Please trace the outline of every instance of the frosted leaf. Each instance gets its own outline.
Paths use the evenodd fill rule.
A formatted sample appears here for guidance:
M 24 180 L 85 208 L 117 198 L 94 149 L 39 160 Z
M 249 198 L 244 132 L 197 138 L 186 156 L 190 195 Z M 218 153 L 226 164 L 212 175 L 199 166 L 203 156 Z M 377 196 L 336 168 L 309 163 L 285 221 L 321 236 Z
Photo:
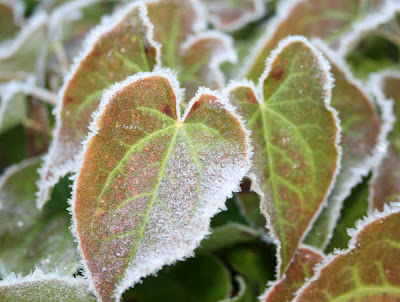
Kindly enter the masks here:
M 327 206 L 322 211 L 306 239 L 306 243 L 322 250 L 326 247 L 332 235 L 341 211 L 344 199 L 350 195 L 351 189 L 361 181 L 363 176 L 367 175 L 380 159 L 382 155 L 379 149 L 386 139 L 386 133 L 381 127 L 380 118 L 371 98 L 368 94 L 365 85 L 355 79 L 347 67 L 345 63 L 337 54 L 332 51 L 321 41 L 315 40 L 314 42 L 323 53 L 330 63 L 332 67 L 331 71 L 335 81 L 335 85 L 332 91 L 332 99 L 331 103 L 332 107 L 338 111 L 338 115 L 341 121 L 342 129 L 341 145 L 343 149 L 341 163 L 341 169 L 334 186 L 333 191 L 329 194 Z
M 324 258 L 324 255 L 319 251 L 307 246 L 302 246 L 296 253 L 292 262 L 283 278 L 271 284 L 267 291 L 262 296 L 259 301 L 270 302 L 275 302 L 292 301 L 297 290 L 303 285 L 304 281 L 313 276 L 315 266 L 321 262 Z
M 236 30 L 263 16 L 265 12 L 265 7 L 262 0 L 200 0 L 205 5 L 208 19 L 215 27 L 221 30 L 228 31 Z
M 91 33 L 84 44 L 84 52 L 76 59 L 75 63 L 65 81 L 59 96 L 59 101 L 55 111 L 57 121 L 53 136 L 53 141 L 40 172 L 41 178 L 38 184 L 39 188 L 37 206 L 41 208 L 48 199 L 52 188 L 60 178 L 73 170 L 75 166 L 75 155 L 79 152 L 82 142 L 87 134 L 87 128 L 92 120 L 91 114 L 98 106 L 104 89 L 134 73 L 142 71 L 150 71 L 159 61 L 159 45 L 152 39 L 152 26 L 149 22 L 145 5 L 141 2 L 135 2 L 122 8 L 111 17 L 104 19 L 101 25 L 95 28 Z
M 88 286 L 83 278 L 75 278 L 59 275 L 54 273 L 46 274 L 39 270 L 37 270 L 25 277 L 17 276 L 13 274 L 9 275 L 6 279 L 0 281 L 0 300 L 3 302 L 42 302 L 46 301 L 59 302 L 96 302 L 96 298 L 88 292 Z
M 294 36 L 283 40 L 267 60 L 266 67 L 257 87 L 247 81 L 233 83 L 225 90 L 232 102 L 238 106 L 239 113 L 245 118 L 252 133 L 252 140 L 254 148 L 254 164 L 249 176 L 252 181 L 252 188 L 261 198 L 261 209 L 267 220 L 267 226 L 277 245 L 278 264 L 277 273 L 281 277 L 291 261 L 295 251 L 317 215 L 330 191 L 335 179 L 340 159 L 339 140 L 339 127 L 335 112 L 330 106 L 332 83 L 329 64 L 322 56 L 320 52 L 303 37 Z
M 346 251 L 337 251 L 332 255 L 328 256 L 317 268 L 314 277 L 305 284 L 297 293 L 296 302 L 361 301 L 398 301 L 400 297 L 400 227 L 400 206 L 393 204 L 392 208 L 386 207 L 383 213 L 376 213 L 357 223 L 357 229 L 350 232 L 353 237 Z
M 76 244 L 69 230 L 70 218 L 66 209 L 66 196 L 60 201 L 61 194 L 56 194 L 51 202 L 40 213 L 35 204 L 36 181 L 39 177 L 37 170 L 40 165 L 40 160 L 36 158 L 25 161 L 17 165 L 11 166 L 0 179 L 0 274 L 6 275 L 12 272 L 19 272 L 27 274 L 36 267 L 46 272 L 51 271 L 55 269 L 64 274 L 73 274 L 79 266 L 79 259 L 76 250 Z M 61 207 L 53 207 L 51 203 L 58 203 Z
M 92 287 L 102 301 L 117 301 L 122 293 L 145 276 L 156 272 L 163 266 L 189 256 L 209 231 L 210 218 L 223 208 L 227 196 L 237 189 L 240 181 L 249 168 L 251 151 L 248 136 L 242 122 L 226 99 L 215 92 L 204 88 L 198 91 L 183 115 L 179 111 L 182 95 L 175 76 L 165 69 L 156 72 L 140 74 L 115 85 L 104 95 L 80 157 L 78 173 L 75 180 L 72 198 L 72 208 L 77 236 L 84 261 L 85 271 Z
M 0 26 L 1 30 L 0 35 L 0 42 L 4 42 L 4 40 L 12 38 L 22 26 L 24 22 L 24 5 L 22 1 L 18 0 L 0 0 Z
M 249 56 L 249 60 L 240 73 L 241 77 L 246 77 L 256 81 L 263 72 L 264 66 L 264 62 L 271 52 L 278 44 L 280 40 L 290 35 L 303 35 L 309 38 L 318 37 L 326 41 L 330 46 L 337 47 L 342 35 L 351 29 L 354 22 L 362 17 L 369 11 L 381 6 L 384 0 L 371 1 L 355 0 L 350 1 L 346 0 L 283 0 L 279 2 L 276 16 L 267 24 L 265 33 L 256 44 L 252 52 Z

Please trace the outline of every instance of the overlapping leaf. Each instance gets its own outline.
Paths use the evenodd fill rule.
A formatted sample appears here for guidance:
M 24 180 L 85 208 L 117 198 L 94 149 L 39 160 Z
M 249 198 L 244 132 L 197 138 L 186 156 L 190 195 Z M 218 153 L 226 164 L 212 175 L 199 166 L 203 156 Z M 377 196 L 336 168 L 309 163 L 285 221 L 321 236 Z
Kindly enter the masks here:
M 4 40 L 12 38 L 16 34 L 23 24 L 23 20 L 24 6 L 22 2 L 18 0 L 0 0 L 0 26 L 1 30 L 0 35 L 0 43 Z
M 265 9 L 264 4 L 262 0 L 214 0 L 200 0 L 205 5 L 207 12 L 207 18 L 216 28 L 227 31 L 231 31 L 236 30 L 246 25 L 246 24 L 259 18 L 264 15 Z
M 96 300 L 94 296 L 88 292 L 86 282 L 81 278 L 75 278 L 62 276 L 55 274 L 45 274 L 38 270 L 37 270 L 30 275 L 25 277 L 17 276 L 13 274 L 9 276 L 4 280 L 0 281 L 0 300 L 3 302 L 35 302 L 52 301 L 75 302 L 95 302 Z
M 375 169 L 372 181 L 371 200 L 371 208 L 374 209 L 383 210 L 385 204 L 389 204 L 400 200 L 400 73 L 387 71 L 376 75 L 371 78 L 371 82 L 378 86 L 382 90 L 386 97 L 393 99 L 393 107 L 396 120 L 390 133 L 388 139 L 390 144 L 388 150 L 379 166 Z
M 119 298 L 125 289 L 138 282 L 141 278 L 158 270 L 164 265 L 189 256 L 208 231 L 210 220 L 224 205 L 226 197 L 236 188 L 249 167 L 250 148 L 247 134 L 240 119 L 235 115 L 225 99 L 209 90 L 203 89 L 193 98 L 183 116 L 179 110 L 181 99 L 180 90 L 175 78 L 164 70 L 154 73 L 148 73 L 125 80 L 104 95 L 81 158 L 79 173 L 74 184 L 73 203 L 73 213 L 76 223 L 76 229 L 87 273 L 92 286 L 103 302 Z
M 150 71 L 159 62 L 159 46 L 152 39 L 152 28 L 146 16 L 146 8 L 142 2 L 136 2 L 125 7 L 93 31 L 85 44 L 85 51 L 76 62 L 64 84 L 56 112 L 57 120 L 53 142 L 41 171 L 41 180 L 39 184 L 38 207 L 42 206 L 48 198 L 52 187 L 58 182 L 59 178 L 72 171 L 74 167 L 74 157 L 79 150 L 82 142 L 86 136 L 88 126 L 91 120 L 91 112 L 98 107 L 103 90 L 118 81 L 122 80 L 128 76 L 140 71 Z
M 384 213 L 367 218 L 364 222 L 359 224 L 348 249 L 327 259 L 311 281 L 306 284 L 299 293 L 296 302 L 352 301 L 398 301 L 400 297 L 400 227 L 400 207 L 392 209 L 387 208 Z
M 162 61 L 164 66 L 176 69 L 179 73 L 179 79 L 183 88 L 185 88 L 187 97 L 193 97 L 198 87 L 203 86 L 213 89 L 222 89 L 225 83 L 223 73 L 219 70 L 219 66 L 223 61 L 236 62 L 236 54 L 232 45 L 232 39 L 228 36 L 216 31 L 204 31 L 206 25 L 204 15 L 198 0 L 190 0 L 186 1 L 174 0 L 147 0 L 147 4 L 149 12 L 149 17 L 154 27 L 154 32 L 155 38 L 162 46 Z
M 79 266 L 79 258 L 76 251 L 76 245 L 69 230 L 70 218 L 66 209 L 68 195 L 58 193 L 53 195 L 53 199 L 41 213 L 37 208 L 35 203 L 36 181 L 38 177 L 37 169 L 40 165 L 40 159 L 31 159 L 8 169 L 0 180 L 0 273 L 6 275 L 16 272 L 27 274 L 36 267 L 46 272 L 57 270 L 65 274 L 73 274 Z
M 327 46 L 320 41 L 315 41 L 318 47 L 329 61 L 332 67 L 331 72 L 335 79 L 335 85 L 332 91 L 332 99 L 331 103 L 332 107 L 338 111 L 339 118 L 341 121 L 342 131 L 341 144 L 342 148 L 341 169 L 336 181 L 333 189 L 328 198 L 328 204 L 323 210 L 306 240 L 306 243 L 323 250 L 331 237 L 340 214 L 344 199 L 350 194 L 353 187 L 361 181 L 362 177 L 367 175 L 374 166 L 381 156 L 380 148 L 385 139 L 386 133 L 381 131 L 381 127 L 378 113 L 371 99 L 364 91 L 363 85 L 354 79 L 344 62 L 339 58 L 337 54 L 329 50 Z
M 332 1 L 328 0 L 286 0 L 279 3 L 277 16 L 269 23 L 265 34 L 257 43 L 252 54 L 250 56 L 250 60 L 242 71 L 242 75 L 256 81 L 263 71 L 265 59 L 269 56 L 271 51 L 276 47 L 279 41 L 289 35 L 303 35 L 309 37 L 318 37 L 324 40 L 332 46 L 337 47 L 340 36 L 349 30 L 354 22 L 364 13 L 366 9 L 379 7 L 384 0 L 372 1 L 368 1 L 368 7 L 365 9 L 366 1 L 358 0 L 355 1 L 341 0 Z
M 37 14 L 31 17 L 27 23 L 14 39 L 0 45 L 0 82 L 9 79 L 25 79 L 30 74 L 36 73 L 37 61 L 41 48 L 43 42 L 47 34 L 47 15 L 42 12 L 38 12 Z
M 264 295 L 262 301 L 269 302 L 275 302 L 292 301 L 294 295 L 302 286 L 306 280 L 313 276 L 315 266 L 324 259 L 322 254 L 307 246 L 302 246 L 296 253 L 293 261 L 288 268 L 284 277 L 280 280 L 272 285 Z
M 260 79 L 257 89 L 246 83 L 235 83 L 228 88 L 227 92 L 234 103 L 238 105 L 239 111 L 247 121 L 252 134 L 253 145 L 255 149 L 254 164 L 250 174 L 253 188 L 261 197 L 261 208 L 268 221 L 268 227 L 278 246 L 278 274 L 283 274 L 290 262 L 301 240 L 324 201 L 332 185 L 337 169 L 339 156 L 338 145 L 338 127 L 334 112 L 329 106 L 332 84 L 328 64 L 318 51 L 302 37 L 293 37 L 283 40 L 268 60 L 266 70 Z

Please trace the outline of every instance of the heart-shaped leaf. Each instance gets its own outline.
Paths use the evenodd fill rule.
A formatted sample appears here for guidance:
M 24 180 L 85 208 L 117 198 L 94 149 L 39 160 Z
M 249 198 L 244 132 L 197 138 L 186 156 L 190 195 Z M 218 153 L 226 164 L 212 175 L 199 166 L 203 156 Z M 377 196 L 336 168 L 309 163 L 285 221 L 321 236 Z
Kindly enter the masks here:
M 294 295 L 301 287 L 304 283 L 306 279 L 308 279 L 314 275 L 314 267 L 324 259 L 324 256 L 319 252 L 307 246 L 302 246 L 296 253 L 293 260 L 283 278 L 272 284 L 270 288 L 263 294 L 262 301 L 267 302 L 275 302 L 292 301 Z
M 96 300 L 94 296 L 88 292 L 88 288 L 87 284 L 83 278 L 75 278 L 58 275 L 53 273 L 51 274 L 45 274 L 39 270 L 37 270 L 30 275 L 23 277 L 17 276 L 13 274 L 0 282 L 0 300 L 3 302 L 35 302 L 52 301 L 75 302 L 95 302 Z
M 365 91 L 363 84 L 354 78 L 342 59 L 338 55 L 332 51 L 320 40 L 315 40 L 314 43 L 320 49 L 331 64 L 331 70 L 332 74 L 335 79 L 335 85 L 332 90 L 332 99 L 331 104 L 333 108 L 337 110 L 342 128 L 341 144 L 342 148 L 341 169 L 336 181 L 333 189 L 329 196 L 327 205 L 322 211 L 315 223 L 312 230 L 307 236 L 306 243 L 322 250 L 325 248 L 331 237 L 334 229 L 339 218 L 344 199 L 350 195 L 352 188 L 362 180 L 362 177 L 367 175 L 380 159 L 383 156 L 380 150 L 386 139 L 387 131 L 382 131 L 378 113 L 373 103 L 373 101 Z
M 189 256 L 207 233 L 211 217 L 223 208 L 227 196 L 237 189 L 240 181 L 249 168 L 251 152 L 248 135 L 242 124 L 225 98 L 207 89 L 200 90 L 190 103 L 184 114 L 180 113 L 181 92 L 175 77 L 164 69 L 154 73 L 141 74 L 116 85 L 104 95 L 84 148 L 79 165 L 79 171 L 75 181 L 72 204 L 76 231 L 90 283 L 102 301 L 118 300 L 125 289 L 138 282 L 141 278 L 157 271 L 164 265 Z
M 45 40 L 47 32 L 47 16 L 44 12 L 39 12 L 31 17 L 16 37 L 12 40 L 0 45 L 0 82 L 9 79 L 25 79 L 28 75 L 36 72 L 37 62 L 43 41 Z
M 16 272 L 27 274 L 36 267 L 45 272 L 56 270 L 67 275 L 75 272 L 79 265 L 79 259 L 76 249 L 76 244 L 69 230 L 70 222 L 70 217 L 66 209 L 67 205 L 68 194 L 55 188 L 53 198 L 41 212 L 36 208 L 35 200 L 36 182 L 39 176 L 37 170 L 40 165 L 40 159 L 31 159 L 9 168 L 0 179 L 0 274 L 7 275 Z M 68 184 L 64 184 L 64 188 L 68 188 Z
M 372 182 L 371 198 L 370 199 L 372 209 L 383 210 L 385 204 L 398 201 L 400 200 L 400 85 L 400 72 L 385 71 L 374 75 L 371 79 L 371 85 L 375 85 L 386 95 L 384 96 L 393 99 L 393 107 L 396 120 L 390 133 L 388 139 L 390 144 L 388 150 L 379 166 L 374 171 Z
M 265 59 L 269 56 L 271 51 L 275 48 L 280 40 L 290 35 L 303 35 L 310 38 L 314 37 L 318 37 L 325 40 L 330 46 L 338 47 L 339 41 L 342 35 L 351 29 L 352 24 L 369 9 L 379 7 L 384 0 L 372 1 L 368 1 L 356 0 L 352 1 L 344 0 L 288 0 L 284 1 L 280 1 L 276 17 L 271 20 L 267 27 L 265 34 L 260 38 L 249 57 L 249 60 L 241 72 L 241 75 L 256 81 L 263 72 Z
M 400 207 L 398 205 L 391 209 L 387 208 L 383 213 L 373 215 L 367 218 L 362 222 L 357 224 L 357 230 L 353 231 L 353 237 L 348 249 L 342 252 L 338 252 L 326 259 L 314 276 L 299 292 L 297 298 L 293 301 L 300 302 L 351 301 L 400 301 L 400 227 Z
M 52 187 L 57 183 L 60 178 L 74 169 L 75 165 L 74 157 L 80 149 L 82 142 L 87 134 L 87 128 L 90 123 L 93 110 L 97 108 L 103 90 L 116 82 L 124 79 L 128 76 L 140 71 L 150 71 L 159 61 L 159 45 L 152 38 L 152 26 L 149 22 L 145 5 L 139 0 L 119 10 L 114 16 L 107 19 L 98 27 L 92 31 L 85 44 L 85 50 L 77 60 L 64 84 L 56 110 L 57 124 L 54 131 L 54 139 L 41 170 L 41 179 L 39 183 L 38 207 L 42 207 L 48 198 Z
M 289 264 L 298 246 L 324 201 L 334 181 L 337 170 L 339 157 L 338 142 L 338 123 L 333 110 L 329 105 L 331 95 L 332 81 L 329 71 L 329 64 L 322 56 L 319 51 L 304 38 L 298 36 L 284 39 L 268 60 L 264 74 L 260 77 L 257 89 L 250 83 L 233 83 L 227 90 L 227 94 L 247 121 L 252 134 L 254 150 L 254 164 L 249 176 L 252 181 L 252 189 L 261 196 L 261 208 L 267 219 L 269 230 L 277 245 L 278 253 L 278 274 L 282 275 Z
M 24 11 L 24 7 L 23 3 L 19 0 L 2 0 L 0 3 L 0 26 L 1 30 L 0 35 L 0 43 L 4 40 L 12 38 L 15 34 L 21 27 L 23 25 L 24 17 L 23 18 Z
M 217 28 L 226 31 L 231 31 L 239 29 L 249 23 L 263 16 L 265 12 L 265 7 L 262 0 L 200 0 L 206 6 L 208 20 Z

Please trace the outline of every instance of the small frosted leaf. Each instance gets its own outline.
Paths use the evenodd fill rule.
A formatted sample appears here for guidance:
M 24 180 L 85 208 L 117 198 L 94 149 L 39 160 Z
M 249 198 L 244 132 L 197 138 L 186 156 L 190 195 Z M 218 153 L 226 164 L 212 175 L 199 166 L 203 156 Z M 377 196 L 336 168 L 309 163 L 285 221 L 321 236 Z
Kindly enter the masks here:
M 246 83 L 237 83 L 228 88 L 228 94 L 246 120 L 251 131 L 254 150 L 254 164 L 250 174 L 252 189 L 261 196 L 261 208 L 268 221 L 268 227 L 278 246 L 278 273 L 282 275 L 290 262 L 300 242 L 323 203 L 334 181 L 337 170 L 339 157 L 338 142 L 338 126 L 334 111 L 329 105 L 332 82 L 329 71 L 329 65 L 317 50 L 303 37 L 291 37 L 282 41 L 268 60 L 265 72 L 259 80 L 257 89 Z
M 37 170 L 40 165 L 40 159 L 31 159 L 9 168 L 0 180 L 0 272 L 5 275 L 15 272 L 28 273 L 36 267 L 47 272 L 55 269 L 65 274 L 73 274 L 79 266 L 79 258 L 76 251 L 76 244 L 69 230 L 70 222 L 70 217 L 66 209 L 67 205 L 66 200 L 68 196 L 64 196 L 64 202 L 60 200 L 61 194 L 55 195 L 53 200 L 40 213 L 35 204 L 36 181 L 39 177 Z M 52 209 L 52 203 L 58 203 L 62 208 Z
M 179 111 L 181 99 L 180 90 L 174 76 L 163 70 L 132 77 L 115 86 L 104 95 L 81 158 L 80 169 L 74 184 L 73 203 L 77 234 L 83 256 L 87 274 L 96 293 L 104 301 L 112 301 L 119 298 L 125 289 L 138 282 L 141 278 L 157 271 L 164 265 L 189 256 L 207 233 L 211 218 L 224 207 L 225 200 L 238 185 L 250 165 L 248 135 L 242 123 L 224 98 L 209 90 L 203 89 L 192 100 L 183 116 Z
M 340 36 L 344 33 L 351 29 L 352 24 L 365 13 L 365 7 L 367 1 L 357 0 L 334 0 L 291 0 L 287 1 L 280 1 L 278 8 L 277 16 L 271 20 L 267 27 L 265 35 L 258 41 L 247 65 L 242 72 L 242 75 L 256 81 L 263 71 L 265 59 L 269 56 L 271 51 L 275 48 L 280 40 L 290 35 L 303 35 L 307 37 L 318 37 L 324 40 L 332 46 L 337 46 Z M 368 1 L 373 8 L 377 7 L 384 1 Z
M 353 77 L 343 61 L 337 54 L 329 50 L 327 46 L 320 41 L 315 41 L 316 44 L 331 64 L 331 70 L 332 74 L 335 79 L 335 84 L 332 90 L 332 99 L 331 103 L 332 107 L 338 111 L 338 115 L 342 125 L 341 142 L 342 149 L 341 168 L 333 189 L 328 198 L 328 203 L 318 218 L 313 228 L 306 239 L 306 243 L 323 250 L 331 237 L 340 214 L 344 199 L 350 194 L 353 187 L 361 181 L 362 177 L 367 175 L 377 162 L 380 156 L 380 148 L 383 140 L 380 122 L 378 113 L 371 99 L 366 93 L 362 84 L 353 78 Z
M 391 209 L 387 208 L 383 214 L 376 215 L 369 217 L 362 223 L 358 223 L 357 230 L 353 233 L 353 237 L 348 249 L 331 256 L 318 269 L 314 276 L 299 292 L 296 302 L 360 301 L 400 301 L 400 227 L 400 207 Z
M 318 264 L 325 258 L 320 252 L 306 246 L 302 246 L 296 253 L 292 262 L 289 266 L 283 278 L 272 285 L 263 296 L 262 302 L 275 302 L 292 301 L 296 292 L 301 288 L 305 281 L 314 275 L 314 267 Z
M 226 31 L 231 31 L 239 29 L 249 23 L 263 16 L 265 12 L 265 7 L 262 0 L 200 0 L 205 5 L 208 19 L 216 28 Z
M 220 63 L 228 61 L 232 63 L 236 61 L 236 54 L 233 48 L 233 44 L 232 39 L 227 36 L 215 31 L 206 31 L 191 37 L 182 45 L 182 65 L 179 79 L 186 91 L 186 97 L 193 97 L 199 86 L 204 86 L 213 89 L 222 89 L 225 84 L 225 76 L 220 70 Z
M 91 294 L 89 293 L 87 284 L 83 278 L 77 278 L 67 277 L 55 274 L 45 274 L 38 270 L 28 276 L 24 277 L 16 276 L 13 274 L 0 282 L 0 300 L 3 302 L 42 302 L 46 301 L 61 302 L 96 302 L 96 298 Z
M 47 33 L 47 16 L 43 12 L 39 12 L 31 17 L 14 39 L 6 42 L 0 45 L 0 82 L 9 79 L 25 79 L 30 74 L 35 73 L 37 65 L 37 60 Z
M 146 7 L 139 1 L 125 7 L 94 30 L 87 40 L 85 50 L 76 62 L 62 89 L 58 105 L 56 109 L 57 125 L 55 129 L 54 139 L 41 171 L 41 179 L 39 184 L 38 203 L 39 207 L 43 206 L 49 196 L 52 187 L 58 182 L 59 178 L 72 171 L 75 163 L 74 157 L 80 149 L 82 142 L 87 134 L 87 128 L 92 119 L 91 113 L 98 107 L 103 90 L 116 82 L 124 79 L 128 76 L 141 71 L 151 71 L 158 61 L 159 50 L 158 46 L 152 39 L 152 28 L 146 16 Z
M 371 208 L 374 209 L 383 210 L 385 204 L 398 201 L 400 200 L 400 73 L 394 72 L 383 72 L 373 77 L 370 81 L 374 81 L 382 90 L 386 97 L 393 99 L 393 109 L 396 120 L 393 126 L 393 130 L 389 134 L 388 138 L 390 145 L 381 163 L 374 171 L 372 182 L 371 199 Z
M 0 35 L 0 43 L 4 40 L 12 38 L 18 31 L 22 25 L 24 20 L 23 19 L 24 7 L 23 3 L 19 0 L 0 0 L 0 26 L 1 30 Z

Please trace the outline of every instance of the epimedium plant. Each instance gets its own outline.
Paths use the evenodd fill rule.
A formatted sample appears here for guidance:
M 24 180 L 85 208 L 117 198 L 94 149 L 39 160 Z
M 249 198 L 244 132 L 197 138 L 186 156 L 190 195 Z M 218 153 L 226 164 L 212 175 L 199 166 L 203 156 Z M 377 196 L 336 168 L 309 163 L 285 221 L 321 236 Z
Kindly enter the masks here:
M 396 0 L 358 1 L 296 0 L 265 1 L 149 0 L 138 1 L 91 0 L 68 0 L 18 1 L 0 0 L 0 147 L 0 301 L 220 301 L 229 302 L 266 301 L 397 301 L 400 297 L 400 188 L 399 101 L 400 5 Z

